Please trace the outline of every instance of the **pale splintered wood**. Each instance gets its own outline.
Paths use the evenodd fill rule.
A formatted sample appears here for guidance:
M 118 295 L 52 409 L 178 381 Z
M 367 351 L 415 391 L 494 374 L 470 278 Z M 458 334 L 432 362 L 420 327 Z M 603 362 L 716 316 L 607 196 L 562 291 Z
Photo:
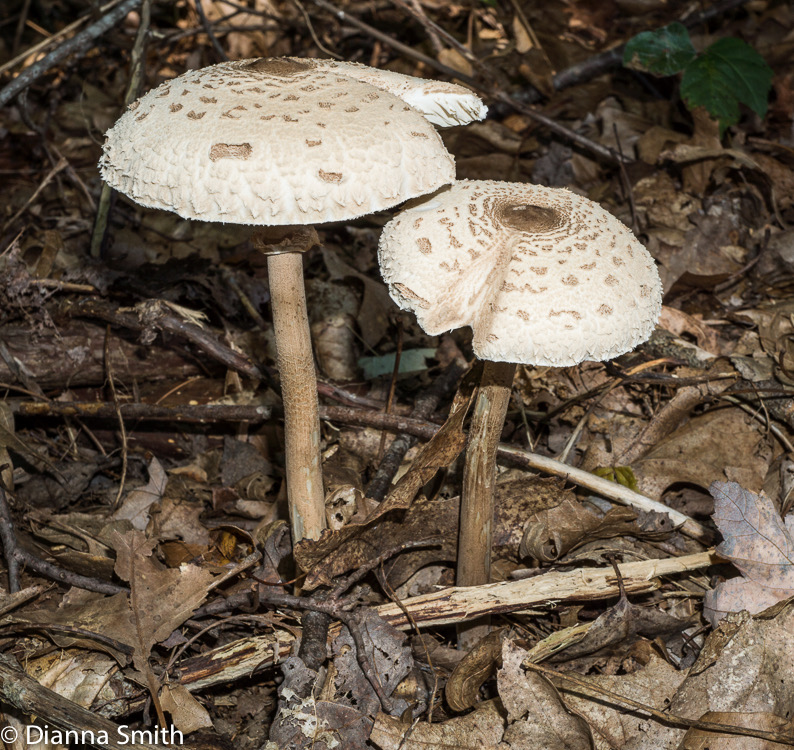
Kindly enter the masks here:
M 401 605 L 387 604 L 378 608 L 378 614 L 395 627 L 406 629 L 412 627 L 403 611 L 408 611 L 414 623 L 421 627 L 456 624 L 490 614 L 506 613 L 531 609 L 542 610 L 566 601 L 603 599 L 619 595 L 615 573 L 611 567 L 597 568 L 588 567 L 564 572 L 554 571 L 531 578 L 470 587 L 453 587 L 402 600 Z M 705 552 L 686 556 L 628 563 L 619 566 L 627 592 L 636 593 L 654 590 L 660 586 L 659 577 L 706 567 L 721 561 L 711 549 Z

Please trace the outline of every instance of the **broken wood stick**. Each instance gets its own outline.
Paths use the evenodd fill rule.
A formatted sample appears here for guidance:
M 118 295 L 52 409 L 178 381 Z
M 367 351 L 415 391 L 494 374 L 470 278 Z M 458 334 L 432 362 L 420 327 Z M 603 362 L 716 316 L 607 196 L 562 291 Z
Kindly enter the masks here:
M 467 587 L 453 587 L 402 600 L 400 604 L 391 603 L 377 607 L 378 614 L 392 626 L 402 629 L 413 627 L 407 618 L 406 611 L 418 627 L 449 625 L 471 620 L 486 614 L 501 614 L 536 609 L 547 609 L 561 602 L 606 599 L 620 594 L 617 579 L 611 567 L 599 568 L 580 568 L 569 571 L 553 571 L 527 579 Z M 707 567 L 722 561 L 712 550 L 686 556 L 627 563 L 619 566 L 625 588 L 628 593 L 642 593 L 656 590 L 660 585 L 658 577 Z

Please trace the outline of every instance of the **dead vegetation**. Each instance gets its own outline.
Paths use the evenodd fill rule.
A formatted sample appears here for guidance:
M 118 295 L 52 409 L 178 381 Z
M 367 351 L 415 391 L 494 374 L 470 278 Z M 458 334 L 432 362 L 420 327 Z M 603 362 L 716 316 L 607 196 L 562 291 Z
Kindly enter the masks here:
M 696 13 L 685 2 L 564 0 L 559 3 L 287 0 L 118 2 L 91 9 L 67 0 L 32 0 L 0 21 L 0 192 L 0 538 L 4 552 L 0 604 L 0 698 L 8 747 L 22 747 L 32 719 L 51 732 L 90 732 L 96 746 L 125 746 L 117 726 L 146 730 L 132 745 L 325 748 L 761 748 L 793 745 L 794 644 L 791 440 L 794 433 L 794 140 L 794 9 L 776 0 L 719 3 Z M 309 315 L 319 375 L 328 534 L 292 547 L 287 523 L 282 412 L 274 353 L 266 264 L 245 228 L 183 220 L 103 191 L 97 168 L 103 134 L 137 95 L 184 71 L 229 59 L 284 55 L 341 58 L 419 76 L 457 79 L 475 88 L 492 110 L 488 120 L 442 133 L 461 177 L 567 186 L 598 202 L 632 228 L 657 261 L 665 292 L 662 319 L 649 342 L 615 361 L 560 368 L 518 366 L 500 446 L 490 585 L 454 588 L 463 459 L 477 382 L 468 328 L 431 338 L 393 304 L 377 270 L 377 240 L 390 213 L 319 228 L 321 246 L 304 256 Z M 621 68 L 615 49 L 637 33 L 683 19 L 698 50 L 718 37 L 737 36 L 758 50 L 775 73 L 769 111 L 763 120 L 748 110 L 724 135 L 704 112 L 683 107 L 674 77 L 660 79 Z M 469 650 L 457 650 L 456 625 L 489 615 L 494 630 Z

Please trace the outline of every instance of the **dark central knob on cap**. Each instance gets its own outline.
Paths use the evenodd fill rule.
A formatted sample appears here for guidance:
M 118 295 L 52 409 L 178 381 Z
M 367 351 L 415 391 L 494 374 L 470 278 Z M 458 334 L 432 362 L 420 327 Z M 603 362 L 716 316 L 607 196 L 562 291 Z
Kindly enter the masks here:
M 521 231 L 533 233 L 541 233 L 555 229 L 563 225 L 563 216 L 558 210 L 553 208 L 520 203 L 502 205 L 497 212 L 497 218 L 505 226 Z
M 295 60 L 280 58 L 261 58 L 251 62 L 244 66 L 247 70 L 278 76 L 287 76 L 306 71 L 313 67 L 309 64 Z

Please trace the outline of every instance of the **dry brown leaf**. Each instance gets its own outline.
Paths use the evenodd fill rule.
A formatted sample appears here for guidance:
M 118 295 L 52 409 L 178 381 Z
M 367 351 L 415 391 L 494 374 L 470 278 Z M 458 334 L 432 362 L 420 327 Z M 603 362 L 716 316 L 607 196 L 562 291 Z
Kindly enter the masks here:
M 497 479 L 493 540 L 494 554 L 501 558 L 518 559 L 521 541 L 534 515 L 557 506 L 574 495 L 573 491 L 565 488 L 565 483 L 554 477 L 527 476 L 525 472 L 507 472 Z
M 348 278 L 356 278 L 363 284 L 364 292 L 356 320 L 363 340 L 367 347 L 371 348 L 375 347 L 385 334 L 388 327 L 388 315 L 397 308 L 391 300 L 384 284 L 378 282 L 349 265 L 335 252 L 327 246 L 323 246 L 322 251 L 323 259 L 332 281 Z
M 714 481 L 729 480 L 738 482 L 752 489 L 761 489 L 770 459 L 768 446 L 763 440 L 758 423 L 737 409 L 719 409 L 695 417 L 660 442 L 642 458 L 632 464 L 641 492 L 651 498 L 658 500 L 669 487 L 676 483 L 687 483 L 706 488 Z
M 177 684 L 165 684 L 160 693 L 161 707 L 170 714 L 173 723 L 180 732 L 187 734 L 205 728 L 212 727 L 212 721 L 207 711 L 197 699 L 193 697 L 185 686 Z
M 696 107 L 692 112 L 694 128 L 692 138 L 687 145 L 714 151 L 721 153 L 722 147 L 718 121 L 710 116 L 708 112 L 702 107 Z M 712 173 L 719 164 L 719 160 L 702 160 L 685 166 L 682 171 L 683 187 L 686 192 L 698 196 L 703 196 L 709 184 Z
M 60 606 L 49 604 L 37 609 L 26 608 L 3 619 L 3 624 L 19 623 L 34 624 L 46 631 L 48 625 L 63 625 L 102 635 L 118 643 L 96 640 L 86 636 L 75 636 L 53 630 L 48 636 L 62 649 L 74 647 L 103 652 L 110 655 L 119 664 L 126 665 L 134 647 L 134 635 L 130 626 L 128 597 L 124 592 L 108 597 L 80 590 L 72 589 Z
M 504 721 L 496 701 L 489 701 L 479 705 L 477 709 L 466 716 L 432 724 L 426 722 L 408 723 L 382 713 L 378 714 L 369 740 L 382 750 L 464 750 L 497 750 L 504 733 Z
M 198 519 L 205 510 L 202 504 L 183 497 L 175 497 L 169 493 L 162 500 L 159 510 L 154 517 L 154 529 L 151 534 L 162 540 L 171 540 L 178 539 L 189 545 L 205 547 L 209 544 L 210 539 L 208 529 Z
M 775 370 L 775 376 L 790 386 L 794 382 L 794 377 L 790 374 L 794 372 L 794 324 L 791 319 L 794 312 L 794 303 L 790 299 L 786 299 L 752 309 L 742 311 L 741 318 L 751 321 L 757 325 L 761 346 L 777 366 Z
M 720 339 L 714 328 L 704 324 L 701 320 L 680 310 L 663 305 L 659 322 L 660 326 L 680 337 L 684 334 L 694 337 L 698 347 L 715 356 L 724 354 Z
M 508 715 L 508 724 L 500 748 L 519 750 L 527 748 L 542 748 L 546 750 L 592 750 L 594 746 L 592 735 L 586 721 L 567 707 L 557 690 L 548 679 L 535 672 L 525 670 L 522 665 L 528 652 L 511 641 L 505 641 L 502 650 L 502 665 L 497 674 L 498 691 Z
M 689 728 L 678 750 L 780 750 L 782 744 L 753 737 L 717 733 L 695 728 Z M 732 712 L 710 711 L 699 718 L 704 721 L 745 728 L 790 734 L 793 726 L 789 720 L 768 712 Z
M 746 610 L 754 614 L 762 611 L 782 600 L 794 595 L 794 544 L 789 523 L 783 520 L 772 502 L 763 492 L 759 495 L 744 489 L 736 482 L 714 482 L 710 488 L 715 508 L 713 517 L 725 540 L 716 549 L 721 556 L 732 561 L 745 578 L 728 580 L 707 593 L 704 605 L 704 614 L 714 626 L 729 612 Z M 794 520 L 790 515 L 786 521 Z
M 503 628 L 491 632 L 479 641 L 454 668 L 445 688 L 445 696 L 448 703 L 453 710 L 457 712 L 465 711 L 477 703 L 479 691 L 483 684 L 495 674 L 497 665 L 501 657 L 502 649 L 502 642 L 505 629 Z
M 684 718 L 698 719 L 709 711 L 731 711 L 735 709 L 747 713 L 770 713 L 780 716 L 789 715 L 794 696 L 794 652 L 791 641 L 791 633 L 794 628 L 794 609 L 791 604 L 781 604 L 773 616 L 765 614 L 751 616 L 746 612 L 728 615 L 709 636 L 698 660 L 673 696 L 658 689 L 652 695 L 651 704 Z M 628 750 L 677 750 L 686 730 L 655 722 L 638 722 L 634 715 L 632 723 L 634 738 L 617 746 Z M 637 699 L 629 690 L 621 688 L 614 677 L 615 692 Z M 664 707 L 658 702 L 669 697 Z
M 543 562 L 553 562 L 566 554 L 574 548 L 591 541 L 629 534 L 637 536 L 646 536 L 637 523 L 638 513 L 636 509 L 624 506 L 614 507 L 602 515 L 574 498 L 569 497 L 556 507 L 531 515 L 519 549 L 520 558 L 530 557 Z
M 623 596 L 617 604 L 609 608 L 591 623 L 585 635 L 554 657 L 555 661 L 573 659 L 588 655 L 606 656 L 613 652 L 623 654 L 641 637 L 651 640 L 659 636 L 666 636 L 679 633 L 695 623 L 689 619 L 682 619 L 672 616 L 655 604 L 648 606 L 635 605 Z M 697 620 L 699 624 L 699 614 Z
M 560 689 L 566 704 L 586 719 L 593 735 L 596 749 L 605 750 L 625 749 L 631 747 L 632 738 L 642 733 L 648 722 L 640 721 L 635 713 L 627 711 L 620 706 L 595 694 L 591 698 L 586 690 L 560 683 Z M 629 674 L 617 675 L 590 675 L 583 679 L 598 687 L 620 695 L 625 695 L 638 702 L 662 710 L 686 677 L 688 673 L 678 670 L 653 651 L 649 651 L 647 662 L 639 669 Z M 676 744 L 655 746 L 652 750 L 675 750 Z
M 25 663 L 25 671 L 42 685 L 86 708 L 91 707 L 95 700 L 100 706 L 117 700 L 125 693 L 124 698 L 130 698 L 134 686 L 119 679 L 112 679 L 120 676 L 116 660 L 99 651 L 89 651 L 82 648 L 61 649 Z
M 204 599 L 214 577 L 210 572 L 195 565 L 184 565 L 177 569 L 167 569 L 159 566 L 152 554 L 156 541 L 146 539 L 142 532 L 131 531 L 126 534 L 115 534 L 114 541 L 117 557 L 115 569 L 118 576 L 130 584 L 129 606 L 130 642 L 134 643 L 133 663 L 142 674 L 149 672 L 148 658 L 153 646 L 166 638 L 189 617 Z
M 129 520 L 135 529 L 142 531 L 146 529 L 149 519 L 149 508 L 163 497 L 168 479 L 167 474 L 158 460 L 153 456 L 148 465 L 149 481 L 145 486 L 137 488 L 129 492 L 119 508 L 113 514 L 109 519 L 114 520 Z
M 391 695 L 399 684 L 413 669 L 413 659 L 406 635 L 387 623 L 372 610 L 360 610 L 358 616 L 364 650 L 374 673 L 387 697 Z M 366 715 L 374 715 L 380 709 L 380 703 L 374 689 L 362 670 L 357 658 L 357 648 L 347 628 L 344 628 L 333 644 L 337 692 L 342 697 L 339 702 L 348 703 L 347 695 L 352 696 L 354 706 Z M 404 701 L 397 699 L 395 705 L 399 712 L 408 707 Z
M 473 76 L 473 70 L 470 62 L 459 52 L 452 48 L 443 48 L 437 55 L 439 62 L 469 77 Z

